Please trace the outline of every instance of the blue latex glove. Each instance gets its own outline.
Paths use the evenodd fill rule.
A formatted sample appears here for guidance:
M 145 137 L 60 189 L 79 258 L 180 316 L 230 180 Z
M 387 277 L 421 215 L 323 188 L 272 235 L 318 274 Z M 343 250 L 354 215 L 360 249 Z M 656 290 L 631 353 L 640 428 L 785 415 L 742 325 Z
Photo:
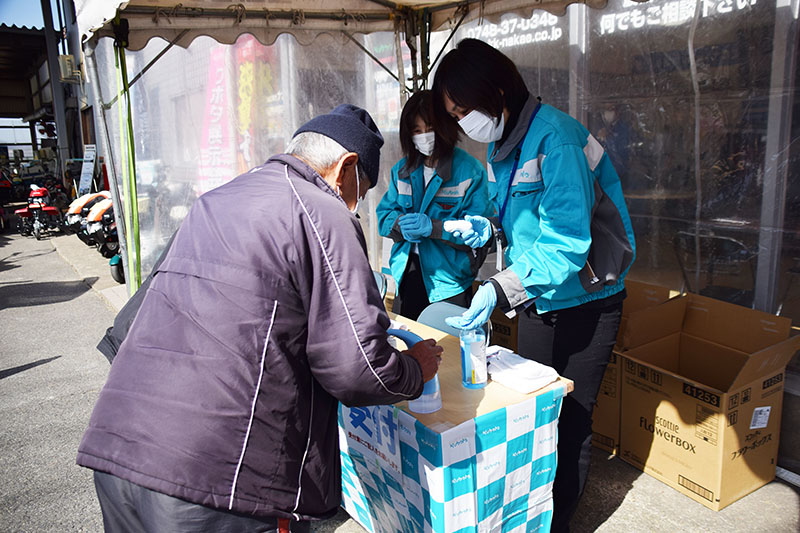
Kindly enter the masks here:
M 468 310 L 459 316 L 449 317 L 445 318 L 445 322 L 452 327 L 460 329 L 473 329 L 487 322 L 497 303 L 497 296 L 493 283 L 489 282 L 480 286 L 473 297 L 472 302 Z
M 432 223 L 430 217 L 422 213 L 409 213 L 399 217 L 398 222 L 402 233 L 405 240 L 410 242 L 419 243 L 421 238 L 430 236 L 432 229 Z
M 491 237 L 492 233 L 492 227 L 489 220 L 481 216 L 467 215 L 464 219 L 472 224 L 472 229 L 461 232 L 454 232 L 453 235 L 462 239 L 466 245 L 472 248 L 479 248 L 485 245 Z

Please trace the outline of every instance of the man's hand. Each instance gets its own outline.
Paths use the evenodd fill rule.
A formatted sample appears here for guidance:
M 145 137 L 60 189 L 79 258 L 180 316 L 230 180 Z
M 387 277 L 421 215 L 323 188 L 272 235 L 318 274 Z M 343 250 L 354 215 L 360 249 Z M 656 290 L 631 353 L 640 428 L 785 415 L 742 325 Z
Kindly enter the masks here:
M 409 213 L 399 217 L 398 222 L 404 239 L 409 242 L 418 243 L 420 239 L 431 235 L 432 229 L 432 223 L 430 218 L 426 215 L 422 213 Z
M 401 352 L 414 358 L 419 364 L 422 370 L 423 382 L 431 380 L 437 373 L 441 360 L 441 355 L 443 352 L 443 348 L 435 343 L 437 342 L 431 338 L 417 343 L 409 349 Z
M 480 286 L 473 297 L 472 302 L 468 310 L 459 316 L 449 317 L 445 318 L 445 322 L 452 327 L 460 329 L 473 329 L 487 322 L 493 310 L 497 304 L 497 296 L 493 283 L 489 282 Z

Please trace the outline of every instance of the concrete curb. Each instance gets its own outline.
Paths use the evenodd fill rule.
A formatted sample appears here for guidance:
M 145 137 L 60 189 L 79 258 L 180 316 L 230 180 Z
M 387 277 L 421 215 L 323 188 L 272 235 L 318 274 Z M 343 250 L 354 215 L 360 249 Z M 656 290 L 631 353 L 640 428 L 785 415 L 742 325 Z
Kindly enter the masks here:
M 100 255 L 95 248 L 87 246 L 74 235 L 59 233 L 49 237 L 49 241 L 59 255 L 75 270 L 79 277 L 85 281 L 100 295 L 110 308 L 117 313 L 128 300 L 126 286 L 117 283 L 111 276 L 108 260 Z

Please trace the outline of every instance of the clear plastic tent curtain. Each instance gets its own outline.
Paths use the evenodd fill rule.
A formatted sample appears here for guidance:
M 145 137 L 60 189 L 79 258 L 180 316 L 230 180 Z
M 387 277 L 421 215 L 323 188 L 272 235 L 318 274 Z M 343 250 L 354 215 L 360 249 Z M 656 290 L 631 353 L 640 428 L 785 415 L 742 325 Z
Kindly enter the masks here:
M 397 133 L 400 108 L 400 84 L 345 36 L 320 35 L 309 45 L 299 45 L 291 35 L 281 35 L 272 46 L 264 46 L 245 33 L 232 45 L 221 44 L 208 37 L 199 37 L 187 48 L 172 47 L 131 87 L 137 175 L 142 271 L 147 273 L 197 197 L 264 162 L 272 155 L 281 153 L 297 127 L 314 116 L 325 112 L 346 101 L 368 109 L 387 140 L 380 159 L 383 177 L 400 157 Z M 116 92 L 116 69 L 112 39 L 100 39 L 94 52 L 103 97 L 109 102 Z M 358 39 L 391 70 L 396 71 L 395 37 L 392 32 L 378 32 Z M 386 188 L 385 178 L 369 195 L 361 210 L 367 235 L 373 235 L 369 246 L 379 261 L 380 253 L 371 213 Z M 168 44 L 156 38 L 139 52 L 128 52 L 128 78 L 132 78 Z M 123 148 L 116 101 L 105 114 L 111 149 L 116 152 Z M 117 152 L 111 156 L 117 177 L 123 174 Z
M 758 294 L 768 294 L 768 310 L 800 319 L 800 114 L 797 101 L 797 0 L 701 0 L 652 0 L 644 4 L 623 0 L 610 0 L 602 11 L 572 4 L 562 18 L 540 10 L 529 15 L 507 14 L 493 21 L 475 19 L 461 26 L 448 47 L 465 37 L 482 38 L 514 59 L 533 94 L 583 121 L 604 146 L 621 176 L 637 240 L 637 256 L 630 277 L 680 290 L 701 292 L 746 305 L 756 305 Z M 186 48 L 172 47 L 132 88 L 143 269 L 145 274 L 198 195 L 235 177 L 283 150 L 293 131 L 303 122 L 346 101 L 364 107 L 373 115 L 387 141 L 382 153 L 380 184 L 370 192 L 360 211 L 373 267 L 379 269 L 389 253 L 376 231 L 374 209 L 387 187 L 389 169 L 401 156 L 397 134 L 401 104 L 399 83 L 341 33 L 323 33 L 304 46 L 285 33 L 267 47 L 246 33 L 229 46 L 201 36 Z M 355 38 L 393 72 L 397 71 L 394 33 L 377 32 Z M 99 39 L 95 56 L 106 102 L 116 92 L 112 39 Z M 127 53 L 130 79 L 168 44 L 155 38 L 139 51 Z M 116 103 L 106 114 L 112 147 L 119 149 Z M 430 56 L 436 55 L 449 35 L 444 31 L 433 33 Z M 466 140 L 462 145 L 480 160 L 486 160 L 484 147 Z M 403 44 L 406 73 L 410 54 Z
M 322 32 L 346 31 L 364 34 L 380 31 L 393 31 L 399 21 L 402 25 L 409 20 L 426 18 L 430 27 L 435 30 L 443 29 L 465 15 L 465 21 L 480 20 L 495 22 L 504 14 L 513 13 L 524 18 L 530 17 L 535 10 L 543 10 L 562 16 L 569 5 L 577 2 L 595 8 L 603 8 L 608 0 L 406 0 L 402 2 L 387 0 L 241 0 L 237 2 L 197 0 L 75 0 L 78 22 L 83 37 L 113 35 L 109 21 L 115 17 L 118 7 L 129 22 L 130 33 L 129 46 L 130 50 L 140 50 L 153 36 L 170 39 L 186 30 L 186 43 L 200 36 L 210 36 L 222 43 L 233 44 L 241 33 L 250 33 L 262 44 L 271 45 L 280 33 L 291 32 L 300 43 L 307 44 Z

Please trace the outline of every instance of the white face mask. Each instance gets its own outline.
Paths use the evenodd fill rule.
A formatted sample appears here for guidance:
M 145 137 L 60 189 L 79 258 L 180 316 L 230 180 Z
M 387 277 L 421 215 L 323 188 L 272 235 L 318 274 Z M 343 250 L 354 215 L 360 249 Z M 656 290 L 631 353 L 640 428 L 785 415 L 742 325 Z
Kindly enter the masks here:
M 356 176 L 356 204 L 353 209 L 347 208 L 354 214 L 356 214 L 359 208 L 360 204 L 360 180 L 358 168 L 357 164 L 355 168 Z M 337 193 L 343 200 L 341 190 L 337 185 Z
M 486 143 L 497 141 L 502 137 L 504 126 L 504 116 L 501 114 L 499 118 L 494 118 L 478 110 L 473 110 L 457 122 L 468 137 L 476 141 Z
M 425 156 L 430 156 L 433 152 L 435 141 L 435 133 L 432 131 L 424 133 L 412 135 L 412 141 L 417 150 Z
M 616 113 L 613 111 L 603 111 L 603 118 L 605 122 L 609 124 L 613 123 L 616 117 Z
M 361 199 L 360 194 L 360 180 L 358 168 L 358 165 L 356 165 L 356 181 L 357 185 L 356 192 L 356 206 L 350 211 L 354 214 L 356 214 L 359 208 L 360 203 Z

